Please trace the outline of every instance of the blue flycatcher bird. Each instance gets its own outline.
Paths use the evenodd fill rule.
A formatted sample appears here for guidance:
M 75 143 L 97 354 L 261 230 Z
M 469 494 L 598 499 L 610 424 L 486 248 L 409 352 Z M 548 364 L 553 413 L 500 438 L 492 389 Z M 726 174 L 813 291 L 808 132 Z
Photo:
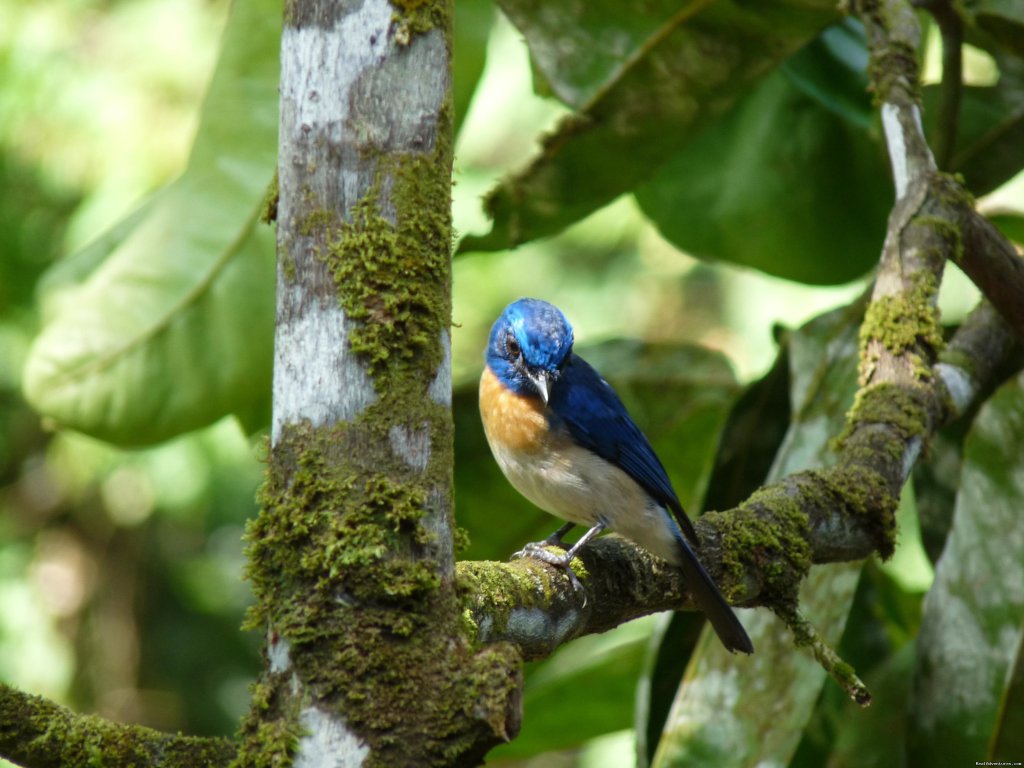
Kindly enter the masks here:
M 623 535 L 680 568 L 691 593 L 727 649 L 747 653 L 754 652 L 749 636 L 698 559 L 690 543 L 699 544 L 698 536 L 673 489 L 663 465 L 611 386 L 585 361 L 573 352 L 573 329 L 561 311 L 551 303 L 525 297 L 509 305 L 494 324 L 490 334 L 480 386 L 480 408 L 486 436 L 495 458 L 509 482 L 533 504 L 568 522 L 544 542 L 527 545 L 521 553 L 567 568 L 577 551 L 606 528 Z M 577 524 L 589 530 L 561 556 L 542 548 L 546 545 L 562 546 L 562 537 Z

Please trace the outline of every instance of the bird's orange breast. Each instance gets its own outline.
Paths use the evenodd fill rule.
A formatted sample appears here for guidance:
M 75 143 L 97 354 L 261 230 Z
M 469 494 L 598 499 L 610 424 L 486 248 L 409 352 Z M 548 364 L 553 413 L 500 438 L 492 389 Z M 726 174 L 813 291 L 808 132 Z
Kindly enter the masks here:
M 503 385 L 489 367 L 485 366 L 480 382 L 479 403 L 484 428 L 489 442 L 499 445 L 506 449 L 521 452 L 540 451 L 548 437 L 548 424 L 543 405 L 539 399 L 516 394 Z

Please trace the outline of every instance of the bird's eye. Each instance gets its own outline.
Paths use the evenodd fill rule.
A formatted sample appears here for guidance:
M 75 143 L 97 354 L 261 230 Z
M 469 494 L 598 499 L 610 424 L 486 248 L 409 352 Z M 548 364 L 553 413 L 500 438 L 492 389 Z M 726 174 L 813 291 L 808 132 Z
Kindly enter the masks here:
M 520 357 L 521 353 L 521 349 L 520 345 L 513 335 L 509 334 L 506 339 L 506 348 L 510 357 L 514 359 Z

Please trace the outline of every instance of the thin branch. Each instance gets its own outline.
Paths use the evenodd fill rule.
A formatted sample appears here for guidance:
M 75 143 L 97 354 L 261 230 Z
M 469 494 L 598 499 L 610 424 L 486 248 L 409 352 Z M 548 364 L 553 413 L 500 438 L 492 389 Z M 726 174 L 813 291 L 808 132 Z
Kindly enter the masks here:
M 0 756 L 26 768 L 78 768 L 99 763 L 112 768 L 142 766 L 165 768 L 204 766 L 226 766 L 235 756 L 235 745 L 228 739 L 191 737 L 162 733 L 145 727 L 120 724 L 92 715 L 79 715 L 46 699 L 21 692 L 0 683 Z
M 996 227 L 970 205 L 961 203 L 959 221 L 963 240 L 958 262 L 961 268 L 1009 324 L 1019 339 L 1024 340 L 1024 259 Z
M 940 32 L 942 43 L 942 77 L 935 138 L 935 153 L 940 168 L 948 168 L 955 148 L 963 86 L 962 61 L 962 48 L 964 32 L 963 20 L 954 4 L 948 0 L 934 0 L 923 4 L 935 20 Z

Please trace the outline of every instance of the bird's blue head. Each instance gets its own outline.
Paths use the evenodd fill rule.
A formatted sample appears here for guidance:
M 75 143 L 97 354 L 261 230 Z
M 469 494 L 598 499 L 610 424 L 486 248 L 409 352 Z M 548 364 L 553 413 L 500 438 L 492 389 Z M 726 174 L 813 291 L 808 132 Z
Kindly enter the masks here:
M 507 306 L 492 327 L 485 358 L 489 367 L 504 384 L 518 394 L 539 396 L 547 403 L 550 389 L 558 379 L 562 368 L 571 355 L 573 341 L 573 329 L 561 311 L 550 303 L 538 299 L 522 298 Z

